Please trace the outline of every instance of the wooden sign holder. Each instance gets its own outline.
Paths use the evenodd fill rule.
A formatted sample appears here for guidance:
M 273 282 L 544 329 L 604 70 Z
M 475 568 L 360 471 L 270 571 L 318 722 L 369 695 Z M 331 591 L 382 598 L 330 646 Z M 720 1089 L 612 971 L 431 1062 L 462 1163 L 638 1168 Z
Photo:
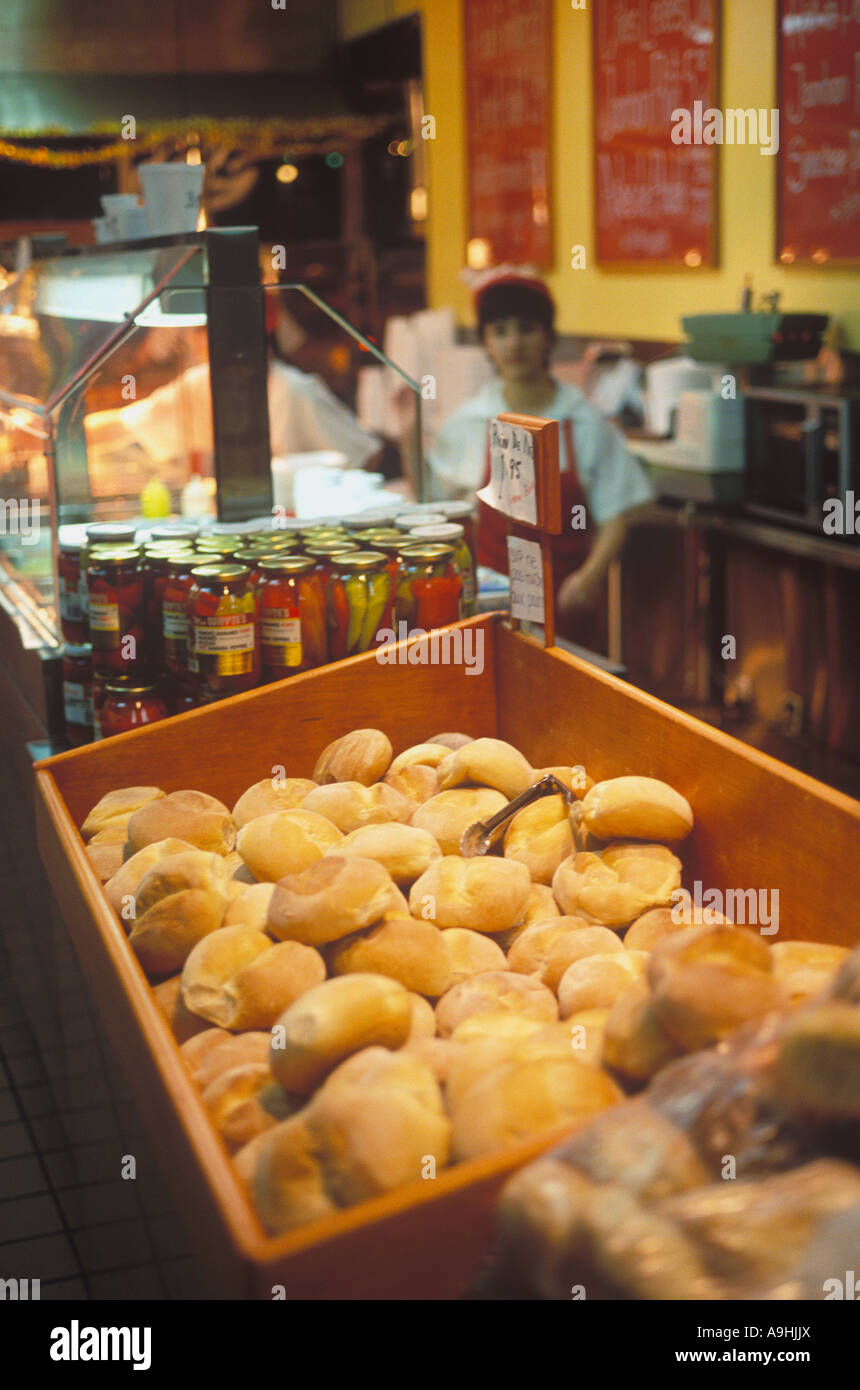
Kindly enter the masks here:
M 505 517 L 506 542 L 511 535 L 524 539 L 538 540 L 541 548 L 544 598 L 544 647 L 555 646 L 554 591 L 552 548 L 551 537 L 560 535 L 562 530 L 558 421 L 512 413 L 502 413 L 494 418 L 500 422 L 520 427 L 531 435 L 533 441 L 537 522 L 533 523 L 511 516 L 488 498 L 486 487 L 479 494 L 486 505 Z M 520 620 L 511 616 L 511 625 L 515 630 L 519 628 Z

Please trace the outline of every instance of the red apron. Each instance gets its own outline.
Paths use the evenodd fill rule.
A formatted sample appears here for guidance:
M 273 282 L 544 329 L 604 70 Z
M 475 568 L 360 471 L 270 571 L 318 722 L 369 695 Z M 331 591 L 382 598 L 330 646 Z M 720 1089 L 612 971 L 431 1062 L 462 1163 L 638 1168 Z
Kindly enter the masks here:
M 556 582 L 585 562 L 591 546 L 591 535 L 588 529 L 572 529 L 570 525 L 573 506 L 583 506 L 587 520 L 587 503 L 578 475 L 571 420 L 560 421 L 568 467 L 561 470 L 561 501 L 562 535 L 552 538 L 552 547 Z M 508 574 L 508 563 L 504 517 L 479 500 L 478 507 L 477 542 L 478 562 L 504 574 Z M 490 445 L 488 424 L 484 478 L 481 487 L 486 486 L 490 479 Z

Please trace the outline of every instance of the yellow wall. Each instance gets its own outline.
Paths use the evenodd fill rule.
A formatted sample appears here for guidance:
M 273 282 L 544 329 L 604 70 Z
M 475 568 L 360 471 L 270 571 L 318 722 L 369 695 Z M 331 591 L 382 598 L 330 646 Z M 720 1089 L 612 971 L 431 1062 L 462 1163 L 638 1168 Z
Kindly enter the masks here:
M 860 351 L 860 271 L 790 268 L 774 264 L 775 210 L 774 157 L 762 156 L 754 146 L 726 145 L 719 150 L 719 268 L 683 272 L 618 272 L 593 268 L 570 270 L 570 247 L 577 243 L 593 247 L 591 13 L 571 8 L 570 0 L 554 0 L 552 139 L 552 208 L 555 270 L 547 276 L 559 305 L 558 326 L 563 333 L 674 340 L 682 337 L 679 319 L 683 313 L 737 309 L 744 275 L 752 274 L 755 294 L 779 289 L 784 309 L 827 312 L 841 320 L 847 345 Z M 424 23 L 425 110 L 437 119 L 437 139 L 428 143 L 428 297 L 431 305 L 455 304 L 461 322 L 473 321 L 468 292 L 458 278 L 464 263 L 467 230 L 463 26 L 463 0 L 341 0 L 342 33 L 347 38 L 397 16 L 421 10 Z M 723 0 L 721 106 L 769 108 L 776 104 L 776 0 Z

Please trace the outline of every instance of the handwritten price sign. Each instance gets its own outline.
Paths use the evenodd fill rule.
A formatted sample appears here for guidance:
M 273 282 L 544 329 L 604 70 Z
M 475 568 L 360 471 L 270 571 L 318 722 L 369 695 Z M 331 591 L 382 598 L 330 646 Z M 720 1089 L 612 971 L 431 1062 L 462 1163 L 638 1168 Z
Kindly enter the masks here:
M 533 524 L 537 523 L 537 500 L 535 476 L 534 438 L 530 431 L 520 426 L 494 419 L 490 427 L 490 479 L 487 490 L 487 499 L 495 508 L 511 518 Z
M 509 536 L 507 540 L 510 578 L 511 613 L 513 617 L 537 623 L 544 623 L 544 592 L 541 548 L 539 543 Z

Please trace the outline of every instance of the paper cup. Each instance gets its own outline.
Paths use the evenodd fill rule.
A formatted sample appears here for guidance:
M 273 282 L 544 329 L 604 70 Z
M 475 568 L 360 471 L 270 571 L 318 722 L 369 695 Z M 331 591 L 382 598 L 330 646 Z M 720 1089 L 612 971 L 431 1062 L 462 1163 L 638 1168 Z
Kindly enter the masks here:
M 139 166 L 138 171 L 144 195 L 149 228 L 152 235 L 167 235 L 195 231 L 200 213 L 205 166 L 180 163 L 149 163 Z

